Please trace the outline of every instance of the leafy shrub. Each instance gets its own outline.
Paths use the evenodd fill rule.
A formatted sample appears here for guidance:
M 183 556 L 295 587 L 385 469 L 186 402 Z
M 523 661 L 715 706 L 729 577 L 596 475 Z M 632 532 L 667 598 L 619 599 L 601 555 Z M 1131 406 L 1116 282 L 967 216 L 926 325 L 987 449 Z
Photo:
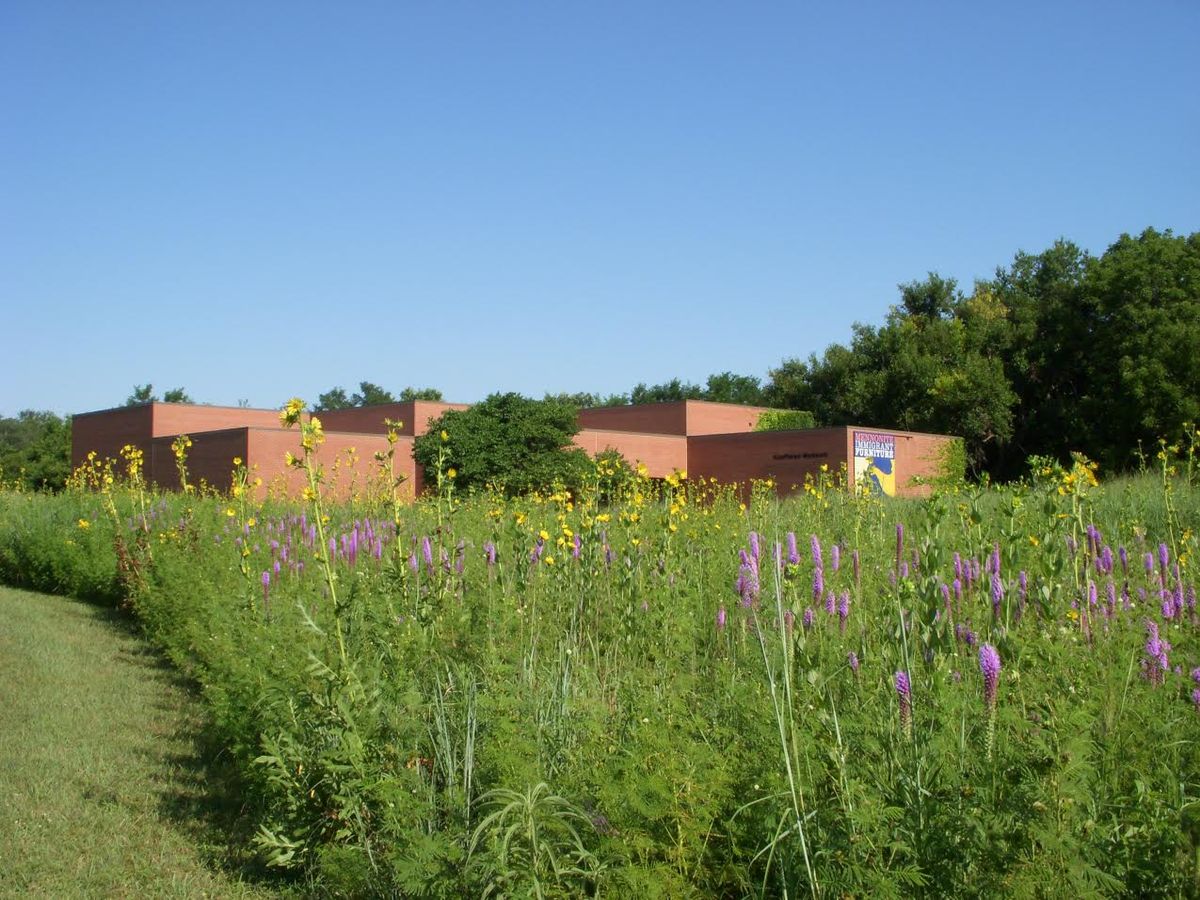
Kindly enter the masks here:
M 546 489 L 557 483 L 575 489 L 581 484 L 590 467 L 585 452 L 571 446 L 571 438 L 578 432 L 577 411 L 573 406 L 551 399 L 538 401 L 513 393 L 492 395 L 465 410 L 450 410 L 430 422 L 429 431 L 415 440 L 414 453 L 417 463 L 424 467 L 430 483 L 436 483 L 439 458 L 445 470 L 454 469 L 454 485 L 461 490 L 480 489 L 494 485 L 510 496 Z

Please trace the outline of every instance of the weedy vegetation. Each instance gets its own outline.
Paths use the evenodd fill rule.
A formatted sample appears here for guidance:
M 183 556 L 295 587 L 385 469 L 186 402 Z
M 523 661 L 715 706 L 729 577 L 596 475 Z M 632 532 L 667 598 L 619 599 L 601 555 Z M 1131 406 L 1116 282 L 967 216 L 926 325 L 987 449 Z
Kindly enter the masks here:
M 136 451 L 114 466 L 93 459 L 63 494 L 0 493 L 0 577 L 11 582 L 129 606 L 147 635 L 199 685 L 235 775 L 258 859 L 324 896 L 501 897 L 1194 896 L 1200 888 L 1200 657 L 1194 571 L 1200 503 L 1188 449 L 1163 447 L 1141 475 L 1098 483 L 1091 463 L 1035 460 L 1025 480 L 1006 486 L 939 484 L 927 500 L 898 501 L 850 492 L 828 471 L 788 499 L 759 484 L 747 495 L 679 473 L 656 483 L 608 456 L 568 488 L 512 496 L 501 487 L 455 490 L 455 472 L 439 471 L 435 496 L 399 505 L 388 483 L 337 505 L 324 498 L 320 425 L 293 401 L 282 418 L 299 429 L 292 464 L 309 474 L 303 499 L 259 499 L 244 469 L 229 493 L 157 494 L 142 481 Z M 454 457 L 448 447 L 430 458 L 437 467 Z

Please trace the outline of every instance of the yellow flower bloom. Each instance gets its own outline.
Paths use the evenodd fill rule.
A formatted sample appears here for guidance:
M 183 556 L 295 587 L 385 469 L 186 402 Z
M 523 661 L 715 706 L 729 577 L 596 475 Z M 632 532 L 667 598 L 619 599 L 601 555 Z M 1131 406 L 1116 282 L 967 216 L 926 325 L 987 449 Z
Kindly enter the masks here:
M 81 518 L 78 521 L 78 527 L 83 530 L 86 530 L 90 528 L 91 524 L 88 520 Z
M 457 475 L 457 470 L 452 467 L 447 470 L 447 477 L 450 479 L 455 479 Z

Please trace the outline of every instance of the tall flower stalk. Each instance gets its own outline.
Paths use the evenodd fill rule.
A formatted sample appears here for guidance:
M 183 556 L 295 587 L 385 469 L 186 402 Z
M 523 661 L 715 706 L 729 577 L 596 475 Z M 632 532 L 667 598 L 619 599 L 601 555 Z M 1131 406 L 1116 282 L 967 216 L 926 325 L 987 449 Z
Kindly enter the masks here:
M 285 458 L 288 466 L 302 470 L 305 474 L 307 483 L 303 491 L 304 499 L 309 503 L 317 533 L 315 549 L 321 564 L 327 590 L 333 607 L 335 631 L 341 665 L 345 668 L 347 660 L 342 623 L 343 610 L 339 602 L 337 588 L 337 575 L 334 569 L 325 528 L 328 518 L 324 513 L 321 492 L 323 473 L 321 467 L 315 460 L 316 449 L 325 441 L 321 421 L 315 416 L 304 417 L 305 402 L 298 398 L 291 398 L 280 413 L 281 424 L 286 428 L 300 424 L 302 457 L 297 457 L 288 451 Z
M 997 650 L 991 644 L 985 643 L 980 646 L 978 659 L 981 672 L 984 682 L 984 695 L 987 719 L 986 744 L 987 759 L 992 760 L 995 736 L 998 685 L 1001 668 L 1001 661 Z

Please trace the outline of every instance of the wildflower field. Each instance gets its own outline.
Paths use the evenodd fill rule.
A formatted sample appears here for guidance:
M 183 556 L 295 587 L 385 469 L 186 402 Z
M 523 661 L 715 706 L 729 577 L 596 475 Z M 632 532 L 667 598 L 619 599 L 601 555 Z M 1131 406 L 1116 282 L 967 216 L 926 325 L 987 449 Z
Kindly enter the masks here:
M 659 483 L 601 461 L 589 487 L 528 497 L 458 496 L 446 471 L 434 496 L 402 506 L 387 483 L 339 505 L 323 500 L 318 431 L 295 410 L 297 466 L 309 474 L 304 498 L 255 500 L 253 472 L 239 471 L 233 492 L 156 493 L 142 482 L 136 451 L 115 469 L 94 461 L 62 495 L 0 492 L 0 579 L 129 607 L 146 633 L 199 685 L 244 797 L 244 843 L 265 866 L 326 896 L 880 897 L 885 896 L 1194 896 L 1200 888 L 1200 652 L 1195 576 L 1200 493 L 1165 451 L 1159 471 L 1098 484 L 1086 460 L 1069 469 L 1042 462 L 1018 485 L 948 487 L 919 502 L 854 495 L 829 472 L 790 499 L 761 484 L 747 497 L 679 473 Z M 186 483 L 186 446 L 176 449 Z

